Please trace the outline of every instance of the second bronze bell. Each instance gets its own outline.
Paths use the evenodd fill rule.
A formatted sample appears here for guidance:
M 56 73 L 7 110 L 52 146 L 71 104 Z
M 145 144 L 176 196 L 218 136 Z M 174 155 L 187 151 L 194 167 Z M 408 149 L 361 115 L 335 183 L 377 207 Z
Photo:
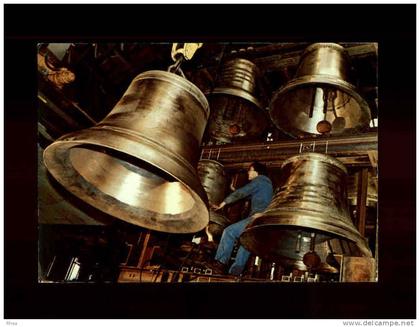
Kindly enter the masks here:
M 292 260 L 302 260 L 305 253 L 316 251 L 316 245 L 332 239 L 341 239 L 354 245 L 353 253 L 362 256 L 371 256 L 371 252 L 367 246 L 366 242 L 354 226 L 351 220 L 347 204 L 346 187 L 346 168 L 341 162 L 327 155 L 316 153 L 304 153 L 285 160 L 282 166 L 282 175 L 281 187 L 266 210 L 254 218 L 247 227 L 241 237 L 241 242 L 247 249 L 261 257 L 273 260 L 285 259 Z
M 348 54 L 342 46 L 334 43 L 315 43 L 304 50 L 295 77 L 277 91 L 273 96 L 270 103 L 270 115 L 273 122 L 279 129 L 292 136 L 302 137 L 315 135 L 330 134 L 358 133 L 368 129 L 371 116 L 369 106 L 356 90 L 355 86 L 350 81 L 350 63 Z
M 206 98 L 198 88 L 187 80 L 175 74 L 163 71 L 148 71 L 137 76 L 132 82 L 123 96 L 110 113 L 99 123 L 91 128 L 65 135 L 47 147 L 44 153 L 44 162 L 51 175 L 70 192 L 96 208 L 124 221 L 153 230 L 175 233 L 190 233 L 199 231 L 207 225 L 209 219 L 206 194 L 197 175 L 196 168 L 199 157 L 199 148 L 209 114 L 209 108 Z
M 216 161 L 207 159 L 203 159 L 199 161 L 197 169 L 199 177 L 206 193 L 210 204 L 218 204 L 222 202 L 226 195 L 227 181 L 227 177 L 222 164 Z M 231 223 L 228 218 L 220 211 L 215 211 L 211 208 L 209 212 L 210 218 L 209 216 L 210 221 L 208 227 L 208 231 L 213 237 L 220 238 L 225 227 L 226 227 Z
M 260 74 L 258 67 L 249 60 L 239 58 L 228 61 L 223 65 L 220 77 L 216 82 L 216 86 L 212 92 L 207 94 L 210 103 L 211 113 L 206 133 L 209 139 L 218 143 L 234 143 L 240 141 L 247 141 L 254 140 L 263 134 L 268 125 L 269 118 L 264 109 L 260 93 L 261 93 Z

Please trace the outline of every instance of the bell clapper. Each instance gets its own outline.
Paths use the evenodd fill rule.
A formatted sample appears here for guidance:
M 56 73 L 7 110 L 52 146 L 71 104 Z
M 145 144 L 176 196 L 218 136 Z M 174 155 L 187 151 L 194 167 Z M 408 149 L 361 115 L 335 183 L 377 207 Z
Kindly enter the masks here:
M 310 251 L 312 252 L 316 251 L 314 250 L 315 246 L 315 237 L 316 237 L 315 233 L 311 233 L 311 240 Z
M 326 88 L 324 89 L 323 90 L 323 96 L 324 108 L 323 106 L 324 119 L 318 122 L 317 126 L 316 127 L 317 131 L 322 134 L 325 134 L 330 132 L 332 128 L 332 124 L 327 120 L 328 106 L 330 100 L 331 102 L 332 109 L 331 110 L 336 118 L 338 117 L 337 116 L 335 108 L 335 100 L 337 97 L 337 91 L 334 89 Z
M 319 266 L 321 262 L 321 260 L 319 256 L 315 251 L 315 240 L 316 234 L 311 232 L 310 249 L 304 256 L 303 259 L 304 264 L 310 269 L 315 268 Z
M 299 253 L 301 250 L 301 244 L 302 234 L 300 231 L 297 237 L 296 246 L 295 252 Z

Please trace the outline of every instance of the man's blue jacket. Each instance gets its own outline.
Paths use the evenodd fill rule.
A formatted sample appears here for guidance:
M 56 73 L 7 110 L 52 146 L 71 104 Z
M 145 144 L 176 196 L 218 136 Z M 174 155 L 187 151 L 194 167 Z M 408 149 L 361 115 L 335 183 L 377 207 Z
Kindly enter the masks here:
M 229 204 L 237 201 L 248 196 L 252 197 L 251 198 L 251 210 L 249 216 L 250 216 L 258 212 L 264 211 L 268 206 L 272 199 L 273 193 L 273 188 L 271 180 L 267 176 L 263 175 L 259 175 L 250 182 L 244 186 L 236 190 L 224 199 L 225 204 Z

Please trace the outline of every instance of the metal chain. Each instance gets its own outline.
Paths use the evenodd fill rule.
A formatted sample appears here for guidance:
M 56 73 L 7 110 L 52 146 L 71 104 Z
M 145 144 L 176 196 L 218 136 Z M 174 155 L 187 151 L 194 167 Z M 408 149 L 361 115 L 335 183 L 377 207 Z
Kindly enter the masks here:
M 185 76 L 183 72 L 180 67 L 180 66 L 183 61 L 183 56 L 179 56 L 179 57 L 175 62 L 175 63 L 169 66 L 167 71 L 172 73 L 181 75 L 184 79 L 185 77 Z

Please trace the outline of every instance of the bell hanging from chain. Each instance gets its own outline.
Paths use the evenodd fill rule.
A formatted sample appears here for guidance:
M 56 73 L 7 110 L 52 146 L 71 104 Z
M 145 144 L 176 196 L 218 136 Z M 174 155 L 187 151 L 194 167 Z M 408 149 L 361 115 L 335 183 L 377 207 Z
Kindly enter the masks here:
M 371 252 L 367 245 L 365 240 L 356 229 L 351 220 L 347 204 L 346 183 L 347 169 L 341 162 L 327 155 L 316 153 L 304 153 L 289 158 L 282 163 L 281 178 L 281 188 L 274 196 L 268 208 L 263 212 L 256 215 L 246 228 L 241 237 L 241 244 L 256 255 L 273 260 L 283 259 L 294 260 L 302 260 L 306 254 L 309 263 L 316 260 L 316 245 L 332 239 L 340 239 L 350 242 L 356 246 L 361 256 L 371 256 Z
M 94 127 L 64 135 L 44 150 L 44 162 L 50 174 L 70 192 L 89 204 L 106 213 L 124 221 L 153 230 L 174 233 L 190 233 L 199 231 L 207 225 L 209 220 L 206 194 L 197 175 L 196 168 L 200 153 L 199 148 L 209 114 L 209 106 L 204 94 L 193 84 L 184 78 L 173 73 L 162 71 L 147 71 L 135 77 L 120 100 L 109 114 Z
M 216 82 L 216 86 L 212 92 L 207 94 L 210 103 L 211 113 L 206 133 L 209 139 L 221 143 L 234 143 L 240 141 L 245 141 L 254 140 L 263 134 L 268 125 L 269 118 L 264 109 L 261 99 L 262 88 L 260 82 L 261 75 L 257 66 L 249 60 L 243 59 L 233 59 L 224 64 L 221 71 L 220 76 Z
M 314 135 L 356 133 L 368 130 L 371 117 L 369 106 L 357 92 L 355 86 L 349 82 L 350 63 L 349 56 L 343 47 L 334 43 L 316 43 L 306 48 L 302 55 L 294 78 L 276 92 L 272 98 L 269 107 L 271 119 L 280 130 L 294 137 L 302 137 Z

